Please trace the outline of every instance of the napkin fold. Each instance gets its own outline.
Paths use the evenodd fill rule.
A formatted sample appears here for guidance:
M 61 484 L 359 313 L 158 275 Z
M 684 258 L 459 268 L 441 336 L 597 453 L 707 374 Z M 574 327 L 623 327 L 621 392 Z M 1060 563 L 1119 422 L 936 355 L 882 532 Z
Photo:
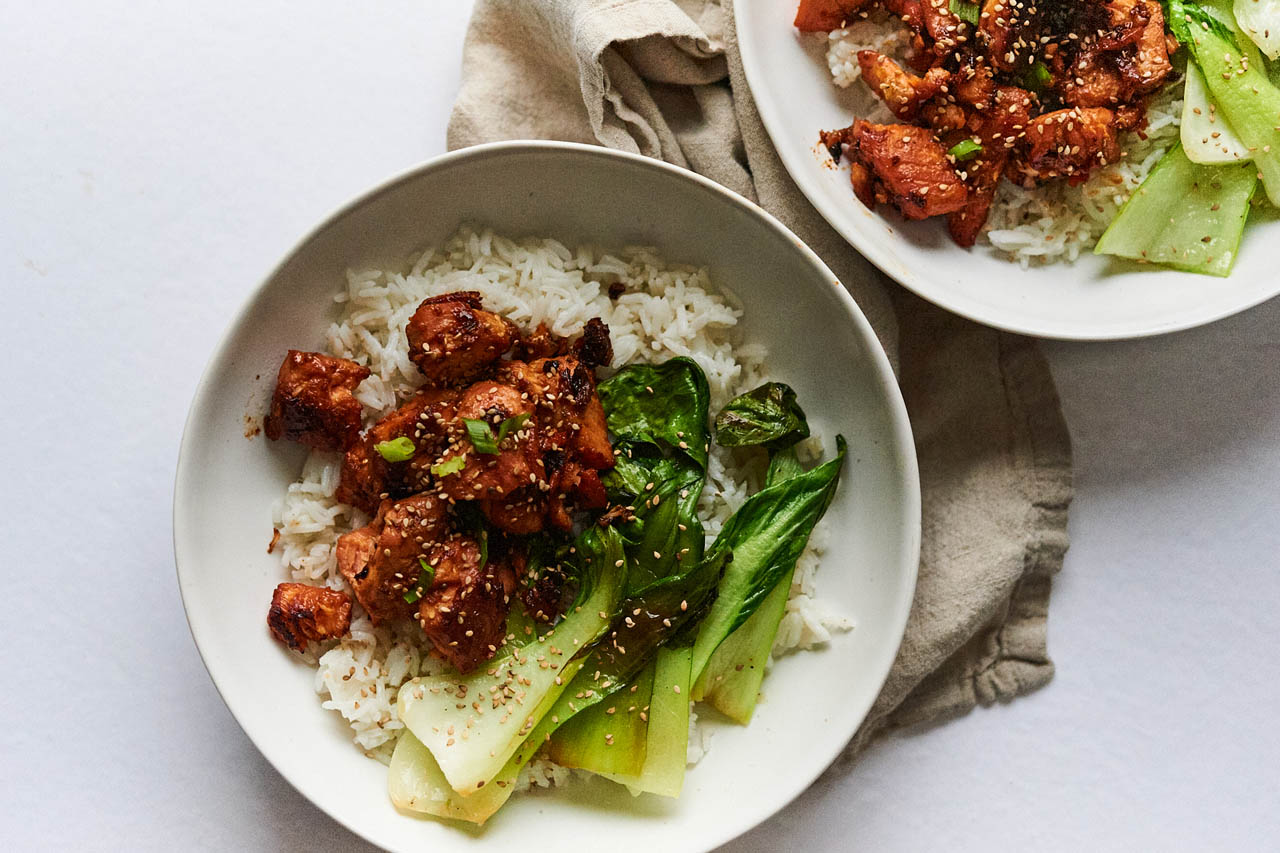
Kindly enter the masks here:
M 450 150 L 499 139 L 540 138 L 591 143 L 650 156 L 699 172 L 759 204 L 781 220 L 824 259 L 852 294 L 877 333 L 898 373 L 917 443 L 923 500 L 923 540 L 918 585 L 902 645 L 880 697 L 844 754 L 851 758 L 883 731 L 957 716 L 979 705 L 1011 699 L 1048 683 L 1053 673 L 1046 640 L 1051 581 L 1067 550 L 1067 512 L 1072 494 L 1070 441 L 1051 375 L 1035 341 L 980 326 L 936 308 L 892 284 L 827 225 L 790 180 L 761 123 L 741 68 L 728 0 L 478 0 L 464 46 L 462 86 L 447 129 Z

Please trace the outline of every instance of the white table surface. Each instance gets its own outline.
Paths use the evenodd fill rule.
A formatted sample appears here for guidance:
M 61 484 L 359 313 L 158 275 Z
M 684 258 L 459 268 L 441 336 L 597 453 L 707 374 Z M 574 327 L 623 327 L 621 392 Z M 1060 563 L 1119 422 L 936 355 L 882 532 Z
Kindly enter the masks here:
M 9 680 L 2 696 L 0 845 L 11 850 L 352 850 L 366 847 L 299 796 L 255 751 L 222 704 L 202 667 L 184 621 L 173 570 L 170 523 L 172 478 L 183 419 L 200 371 L 234 309 L 294 241 L 337 204 L 392 173 L 443 150 L 469 2 L 155 3 L 11 3 L 0 28 L 0 276 L 6 297 L 1 510 Z M 1075 441 L 1078 494 L 1070 516 L 1074 543 L 1054 592 L 1050 644 L 1059 675 L 1039 694 L 878 745 L 847 776 L 818 786 L 729 849 L 1273 849 L 1280 835 L 1280 746 L 1275 638 L 1280 634 L 1280 322 L 1279 300 L 1205 329 L 1134 343 L 1047 346 Z

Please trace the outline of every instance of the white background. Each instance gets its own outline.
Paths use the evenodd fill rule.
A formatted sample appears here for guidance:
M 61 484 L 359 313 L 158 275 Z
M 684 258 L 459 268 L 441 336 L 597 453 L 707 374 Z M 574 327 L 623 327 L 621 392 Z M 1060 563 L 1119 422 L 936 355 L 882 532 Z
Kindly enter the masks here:
M 134 3 L 5 3 L 0 34 L 0 281 L 5 297 L 0 457 L 6 684 L 0 695 L 0 846 L 16 850 L 353 850 L 363 843 L 313 808 L 267 765 L 241 733 L 207 678 L 185 625 L 174 576 L 170 530 L 172 478 L 183 420 L 200 371 L 234 309 L 294 241 L 338 204 L 396 171 L 442 151 L 469 5 L 463 1 Z M 1097 345 L 1047 344 L 1075 444 L 1078 495 L 1071 514 L 1072 549 L 1055 587 L 1050 640 L 1059 675 L 1037 695 L 878 745 L 848 775 L 822 783 L 730 849 L 1262 849 L 1280 840 L 1280 746 L 1276 652 L 1280 611 L 1280 308 L 1280 300 L 1207 328 L 1150 341 Z

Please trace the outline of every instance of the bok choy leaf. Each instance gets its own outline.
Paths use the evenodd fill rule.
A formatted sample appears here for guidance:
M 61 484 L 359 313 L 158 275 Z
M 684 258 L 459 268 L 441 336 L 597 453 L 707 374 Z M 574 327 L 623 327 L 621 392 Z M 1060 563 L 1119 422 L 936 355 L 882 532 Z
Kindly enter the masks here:
M 728 521 L 706 554 L 708 563 L 723 560 L 728 564 L 712 608 L 701 625 L 693 653 L 692 674 L 695 682 L 720 644 L 759 608 L 784 575 L 792 570 L 812 531 L 834 496 L 846 452 L 846 444 L 842 436 L 837 436 L 837 457 L 805 473 L 776 481 L 750 497 Z
M 779 450 L 788 447 L 809 436 L 810 432 L 804 413 L 796 401 L 796 394 L 791 387 L 782 383 L 770 382 L 735 398 L 716 416 L 716 442 L 724 447 L 751 446 L 764 446 L 772 450 Z
M 1176 145 L 1160 161 L 1124 206 L 1095 246 L 1095 252 L 1166 265 L 1187 271 L 1222 276 L 1228 275 L 1235 261 L 1257 181 L 1253 164 L 1210 166 L 1194 164 L 1187 159 L 1180 145 Z

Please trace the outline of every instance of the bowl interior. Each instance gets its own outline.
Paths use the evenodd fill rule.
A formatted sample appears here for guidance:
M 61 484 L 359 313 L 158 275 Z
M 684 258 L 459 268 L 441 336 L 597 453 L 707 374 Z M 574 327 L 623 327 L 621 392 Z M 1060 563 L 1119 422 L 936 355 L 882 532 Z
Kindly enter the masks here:
M 914 454 L 902 404 L 884 356 L 859 311 L 815 256 L 749 204 L 689 173 L 639 158 L 581 146 L 521 144 L 483 147 L 446 156 L 387 184 L 340 212 L 302 242 L 246 305 L 211 362 L 193 404 L 181 454 L 175 498 L 175 537 L 180 585 L 194 637 L 222 696 L 246 732 L 277 769 L 317 805 L 359 834 L 390 849 L 449 849 L 517 843 L 525 850 L 562 848 L 562 829 L 580 838 L 606 832 L 616 850 L 699 850 L 713 847 L 760 822 L 805 788 L 832 759 L 865 715 L 896 652 L 913 592 L 919 541 L 919 498 Z M 849 438 L 850 452 L 839 496 L 829 512 L 830 548 L 819 575 L 821 595 L 858 624 L 822 651 L 786 656 L 765 681 L 766 697 L 750 727 L 716 726 L 709 755 L 690 775 L 679 801 L 638 798 L 604 781 L 572 785 L 560 791 L 516 797 L 481 833 L 397 813 L 387 800 L 385 767 L 361 755 L 338 714 L 322 710 L 312 687 L 313 670 L 293 660 L 268 636 L 264 619 L 272 588 L 284 578 L 277 557 L 264 553 L 271 531 L 270 506 L 300 469 L 302 448 L 246 436 L 246 418 L 264 412 L 285 349 L 319 348 L 347 267 L 398 262 L 411 252 L 442 241 L 464 221 L 486 224 L 508 235 L 552 235 L 568 244 L 653 245 L 669 260 L 709 266 L 715 281 L 732 289 L 746 307 L 745 338 L 769 346 L 771 370 L 793 385 L 831 449 L 837 431 Z
M 890 276 L 933 303 L 987 325 L 1038 336 L 1071 339 L 1113 339 L 1163 333 L 1202 324 L 1243 310 L 1280 293 L 1280 277 L 1273 274 L 1271 242 L 1280 237 L 1280 219 L 1265 209 L 1252 212 L 1235 268 L 1227 279 L 1189 274 L 1088 254 L 1071 264 L 1060 263 L 1025 269 L 980 246 L 968 251 L 954 245 L 940 219 L 910 224 L 886 208 L 870 212 L 852 194 L 847 163 L 835 169 L 818 143 L 818 131 L 847 126 L 872 96 L 860 82 L 843 91 L 833 84 L 825 59 L 825 34 L 801 34 L 792 25 L 798 0 L 735 0 L 735 18 L 744 69 L 764 124 L 789 173 L 809 200 L 847 241 Z

